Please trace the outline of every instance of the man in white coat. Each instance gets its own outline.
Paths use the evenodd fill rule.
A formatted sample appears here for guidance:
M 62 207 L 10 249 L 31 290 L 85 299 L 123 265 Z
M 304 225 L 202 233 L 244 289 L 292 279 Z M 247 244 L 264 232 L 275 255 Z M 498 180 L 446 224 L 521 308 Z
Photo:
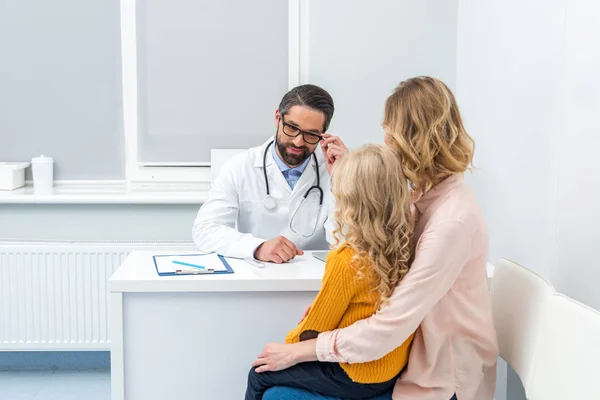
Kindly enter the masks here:
M 279 263 L 288 261 L 308 250 L 324 250 L 328 248 L 327 239 L 331 229 L 330 204 L 330 176 L 328 170 L 332 168 L 337 154 L 343 154 L 347 149 L 338 148 L 337 137 L 325 134 L 334 112 L 333 100 L 326 91 L 316 85 L 303 85 L 293 89 L 284 96 L 275 114 L 276 135 L 260 147 L 252 148 L 231 159 L 223 168 L 214 182 L 207 201 L 200 208 L 192 230 L 195 244 L 199 250 L 239 258 L 254 258 L 258 260 Z

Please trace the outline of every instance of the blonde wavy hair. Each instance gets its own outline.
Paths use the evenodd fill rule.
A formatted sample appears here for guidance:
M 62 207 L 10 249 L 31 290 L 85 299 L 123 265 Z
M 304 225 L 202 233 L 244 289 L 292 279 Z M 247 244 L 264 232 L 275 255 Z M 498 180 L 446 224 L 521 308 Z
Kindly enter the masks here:
M 336 210 L 335 215 L 337 226 L 333 233 L 338 245 L 342 235 L 345 241 L 356 253 L 352 261 L 359 269 L 360 273 L 373 271 L 377 289 L 381 295 L 381 302 L 388 300 L 396 286 L 410 269 L 411 255 L 412 219 L 410 210 L 409 189 L 399 157 L 390 149 L 381 145 L 368 145 L 347 154 L 337 165 L 332 181 L 333 193 L 336 199 Z
M 391 139 L 391 146 L 400 153 L 404 173 L 414 189 L 426 192 L 451 175 L 465 172 L 472 163 L 475 143 L 465 130 L 456 100 L 449 88 L 438 79 L 422 76 L 403 81 L 386 101 L 384 120 L 382 125 Z

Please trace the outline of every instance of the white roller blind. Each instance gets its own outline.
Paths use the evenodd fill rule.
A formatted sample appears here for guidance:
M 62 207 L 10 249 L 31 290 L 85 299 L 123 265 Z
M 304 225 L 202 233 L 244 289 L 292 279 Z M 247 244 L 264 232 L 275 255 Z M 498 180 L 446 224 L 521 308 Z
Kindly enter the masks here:
M 259 145 L 274 133 L 273 114 L 281 98 L 288 88 L 288 2 L 284 0 L 137 0 L 138 120 L 138 160 L 146 164 L 203 163 L 210 162 L 210 148 L 243 148 Z
M 28 161 L 41 154 L 55 158 L 54 178 L 60 180 L 123 179 L 125 170 L 121 91 L 121 76 L 119 31 L 120 25 L 118 1 L 96 0 L 81 1 L 69 0 L 48 1 L 44 0 L 0 1 L 0 161 Z

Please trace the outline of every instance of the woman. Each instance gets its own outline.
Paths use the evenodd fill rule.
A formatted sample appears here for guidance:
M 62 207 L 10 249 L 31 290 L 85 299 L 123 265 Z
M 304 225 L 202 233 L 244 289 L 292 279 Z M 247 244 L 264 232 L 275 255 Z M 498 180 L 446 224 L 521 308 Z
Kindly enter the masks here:
M 473 195 L 461 178 L 472 162 L 474 143 L 464 129 L 458 107 L 451 91 L 439 80 L 428 77 L 418 77 L 402 82 L 387 100 L 383 124 L 386 144 L 396 151 L 401 160 L 404 173 L 411 185 L 417 222 L 414 233 L 415 257 L 409 272 L 396 288 L 389 301 L 374 315 L 345 328 L 319 334 L 317 339 L 287 345 L 269 344 L 254 363 L 258 372 L 281 370 L 301 362 L 311 361 L 361 363 L 379 359 L 400 345 L 416 330 L 408 366 L 395 385 L 391 398 L 401 400 L 491 400 L 494 394 L 496 362 L 498 351 L 487 284 L 486 268 L 488 243 L 487 231 L 481 212 Z M 337 137 L 330 137 L 322 144 L 327 150 L 328 167 L 334 170 L 336 161 L 344 154 L 345 146 Z M 265 400 L 324 398 L 283 388 L 275 388 L 264 395 Z

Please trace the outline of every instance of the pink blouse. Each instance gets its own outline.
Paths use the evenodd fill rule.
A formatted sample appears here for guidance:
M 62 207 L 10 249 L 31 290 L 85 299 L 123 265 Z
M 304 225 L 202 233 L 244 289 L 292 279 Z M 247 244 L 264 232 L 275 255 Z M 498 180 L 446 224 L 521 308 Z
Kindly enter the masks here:
M 393 394 L 394 400 L 448 400 L 456 393 L 459 400 L 492 400 L 494 395 L 496 364 L 499 352 L 493 323 L 486 271 L 488 246 L 488 234 L 482 214 L 474 196 L 459 174 L 450 177 L 422 196 L 415 204 L 419 218 L 415 226 L 416 254 L 411 269 L 395 290 L 389 302 L 372 317 L 357 322 L 346 328 L 320 334 L 317 341 L 317 356 L 320 361 L 358 363 L 379 359 L 403 343 L 412 333 L 416 332 L 407 368 L 396 383 Z

